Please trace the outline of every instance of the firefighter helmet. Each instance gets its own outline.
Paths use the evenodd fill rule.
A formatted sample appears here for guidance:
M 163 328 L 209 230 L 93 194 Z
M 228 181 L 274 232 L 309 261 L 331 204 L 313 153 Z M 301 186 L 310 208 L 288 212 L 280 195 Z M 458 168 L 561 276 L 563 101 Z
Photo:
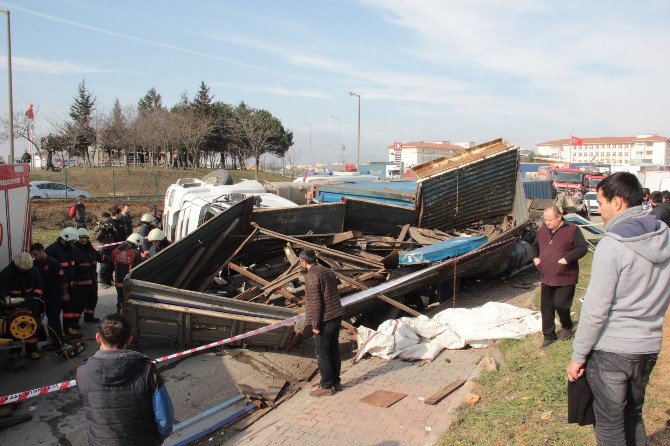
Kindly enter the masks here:
M 89 238 L 89 234 L 87 230 L 84 228 L 79 228 L 78 230 L 77 228 L 78 237 L 80 238 L 84 237 Z
M 141 218 L 141 222 L 154 224 L 155 217 L 152 214 L 148 213 L 144 213 Z
M 60 236 L 63 240 L 68 241 L 76 241 L 79 239 L 79 235 L 76 229 L 72 227 L 66 227 L 61 231 Z
M 33 265 L 33 259 L 31 255 L 27 252 L 22 252 L 14 256 L 13 261 L 16 267 L 20 269 L 25 271 L 30 269 Z
M 140 247 L 143 241 L 143 239 L 141 235 L 137 233 L 133 233 L 125 240 L 128 242 L 132 244 L 136 247 Z
M 158 228 L 154 228 L 149 232 L 148 237 L 148 241 L 152 242 L 155 241 L 161 241 L 165 240 L 166 236 L 162 230 Z

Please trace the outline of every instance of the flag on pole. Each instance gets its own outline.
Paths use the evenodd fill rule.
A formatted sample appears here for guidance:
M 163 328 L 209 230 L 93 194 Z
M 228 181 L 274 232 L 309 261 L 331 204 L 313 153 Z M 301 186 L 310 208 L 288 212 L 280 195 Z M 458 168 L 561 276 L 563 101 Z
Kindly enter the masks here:
M 30 120 L 34 120 L 34 111 L 33 104 L 30 104 L 28 109 L 25 113 L 25 117 L 26 115 Z
M 571 146 L 583 146 L 583 140 L 584 139 L 573 136 L 571 136 Z

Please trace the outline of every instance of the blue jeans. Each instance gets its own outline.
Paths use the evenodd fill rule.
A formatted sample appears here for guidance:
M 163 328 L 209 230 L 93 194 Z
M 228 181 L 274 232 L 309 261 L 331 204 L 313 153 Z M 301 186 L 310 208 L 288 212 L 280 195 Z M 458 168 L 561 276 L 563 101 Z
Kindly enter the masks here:
M 657 359 L 658 354 L 643 354 L 627 355 L 595 350 L 590 356 L 586 364 L 586 376 L 594 397 L 594 411 L 596 422 L 595 428 L 597 444 L 611 446 L 646 445 L 646 432 L 642 414 L 646 386 Z

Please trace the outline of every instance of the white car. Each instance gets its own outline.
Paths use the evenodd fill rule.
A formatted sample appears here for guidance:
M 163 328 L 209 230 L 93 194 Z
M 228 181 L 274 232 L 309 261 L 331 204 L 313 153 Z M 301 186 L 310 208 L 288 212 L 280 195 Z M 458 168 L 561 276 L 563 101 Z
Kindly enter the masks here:
M 30 198 L 75 198 L 82 196 L 87 198 L 91 197 L 91 194 L 82 190 L 75 189 L 62 183 L 47 181 L 32 181 L 30 184 Z
M 583 196 L 583 201 L 587 208 L 589 215 L 599 215 L 600 213 L 598 208 L 597 197 L 597 192 L 588 192 Z

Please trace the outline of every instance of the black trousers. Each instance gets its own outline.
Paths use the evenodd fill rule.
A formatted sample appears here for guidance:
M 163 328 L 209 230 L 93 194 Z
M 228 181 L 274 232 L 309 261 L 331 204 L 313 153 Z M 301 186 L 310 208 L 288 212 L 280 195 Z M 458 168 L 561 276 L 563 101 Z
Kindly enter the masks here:
M 95 309 L 97 305 L 98 299 L 98 288 L 96 283 L 91 285 L 77 285 L 77 302 L 79 306 L 79 312 L 91 317 L 94 315 Z
M 117 303 L 116 307 L 118 313 L 121 313 L 123 300 L 123 287 L 121 286 L 116 286 L 117 296 Z
M 316 355 L 321 378 L 320 384 L 322 388 L 330 388 L 336 385 L 340 384 L 341 361 L 339 347 L 339 335 L 341 324 L 341 318 L 336 318 L 322 323 L 320 329 L 320 333 L 314 335 Z
M 100 270 L 99 275 L 101 283 L 106 284 L 111 286 L 113 282 L 112 283 L 113 268 L 114 270 L 113 264 L 111 261 L 111 257 L 112 249 L 108 248 L 105 248 L 100 251 L 106 258 L 107 261 L 103 263 L 100 263 Z
M 555 325 L 555 311 L 558 315 L 563 329 L 572 329 L 573 323 L 570 315 L 570 311 L 575 293 L 575 285 L 561 286 L 550 286 L 543 283 L 541 286 L 541 303 L 542 329 L 545 340 L 556 340 Z
M 79 293 L 77 286 L 70 286 L 68 292 L 69 298 L 69 302 L 63 302 L 63 330 L 66 331 L 70 328 L 74 328 L 78 323 L 85 304 L 81 300 L 81 296 Z
M 62 292 L 57 294 L 45 294 L 46 315 L 48 323 L 48 328 L 50 326 L 49 335 L 55 343 L 58 343 L 56 338 L 62 341 L 63 331 L 61 321 L 61 314 L 63 307 Z

